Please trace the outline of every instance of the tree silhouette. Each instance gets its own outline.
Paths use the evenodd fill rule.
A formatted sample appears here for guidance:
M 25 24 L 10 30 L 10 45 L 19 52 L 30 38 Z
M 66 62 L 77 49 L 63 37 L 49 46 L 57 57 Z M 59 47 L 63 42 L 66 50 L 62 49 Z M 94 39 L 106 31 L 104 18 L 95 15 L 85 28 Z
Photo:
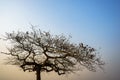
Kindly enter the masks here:
M 101 69 L 104 64 L 100 57 L 97 57 L 95 49 L 83 44 L 83 43 L 78 44 L 74 44 L 70 42 L 69 38 L 67 38 L 63 35 L 52 35 L 48 32 L 44 32 L 39 29 L 39 30 L 32 28 L 32 30 L 30 31 L 25 32 L 19 31 L 18 32 L 6 33 L 5 39 L 11 42 L 12 45 L 11 48 L 7 48 L 8 50 L 8 52 L 1 52 L 8 55 L 10 55 L 9 58 L 8 63 L 13 65 L 17 65 L 25 71 L 36 72 L 36 80 L 41 80 L 41 72 L 45 71 L 48 72 L 54 71 L 60 75 L 70 73 L 81 69 L 81 65 L 91 71 L 96 71 L 96 68 L 100 67 Z

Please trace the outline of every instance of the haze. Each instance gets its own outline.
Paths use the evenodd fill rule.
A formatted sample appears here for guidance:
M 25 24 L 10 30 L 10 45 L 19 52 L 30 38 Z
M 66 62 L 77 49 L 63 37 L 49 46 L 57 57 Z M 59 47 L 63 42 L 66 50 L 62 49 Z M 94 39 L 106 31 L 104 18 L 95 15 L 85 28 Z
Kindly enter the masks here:
M 97 49 L 100 53 L 105 61 L 106 63 L 105 67 L 105 71 L 98 70 L 98 72 L 90 72 L 86 70 L 80 71 L 76 73 L 78 74 L 73 74 L 62 76 L 57 76 L 57 74 L 53 72 L 49 73 L 42 73 L 42 80 L 94 80 L 119 80 L 120 78 L 119 73 L 120 75 L 120 68 L 119 70 L 120 64 L 119 60 L 120 52 L 120 1 L 118 0 L 0 0 L 0 37 L 4 36 L 6 31 L 7 32 L 18 31 L 18 30 L 23 31 L 30 30 L 30 24 L 32 24 L 44 31 L 49 31 L 53 34 L 60 34 L 71 35 L 72 37 L 71 41 L 75 43 L 82 42 L 91 46 Z M 35 73 L 23 72 L 19 67 L 12 65 L 5 65 L 4 63 L 7 56 L 2 54 L 0 54 L 0 80 L 34 80 L 35 78 Z M 1 39 L 0 44 L 0 51 L 6 51 L 6 46 L 10 45 L 3 41 Z

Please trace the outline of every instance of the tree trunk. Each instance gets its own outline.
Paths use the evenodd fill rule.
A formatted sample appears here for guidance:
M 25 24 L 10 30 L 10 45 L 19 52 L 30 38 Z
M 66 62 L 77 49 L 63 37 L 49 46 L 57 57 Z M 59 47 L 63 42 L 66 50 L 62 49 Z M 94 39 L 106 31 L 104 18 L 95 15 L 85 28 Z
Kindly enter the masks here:
M 40 76 L 41 71 L 40 73 L 41 70 L 40 67 L 38 67 L 36 73 L 36 80 L 41 80 L 41 74 Z

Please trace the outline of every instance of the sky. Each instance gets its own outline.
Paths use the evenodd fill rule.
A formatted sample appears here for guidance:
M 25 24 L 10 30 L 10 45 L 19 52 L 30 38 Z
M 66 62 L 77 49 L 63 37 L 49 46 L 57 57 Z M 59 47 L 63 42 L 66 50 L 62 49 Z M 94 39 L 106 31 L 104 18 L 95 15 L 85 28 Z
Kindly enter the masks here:
M 87 71 L 83 71 L 79 72 L 81 76 L 77 74 L 71 76 L 65 77 L 66 76 L 58 77 L 55 73 L 51 73 L 54 75 L 49 74 L 49 76 L 45 73 L 42 74 L 48 77 L 41 77 L 45 80 L 49 78 L 51 80 L 56 79 L 61 80 L 68 80 L 66 79 L 73 80 L 80 80 L 78 79 L 87 80 L 116 80 L 120 79 L 119 75 L 118 74 L 120 73 L 119 69 L 120 63 L 119 64 L 120 48 L 120 18 L 120 0 L 0 0 L 0 35 L 1 37 L 6 34 L 5 33 L 5 32 L 18 31 L 18 30 L 23 31 L 30 30 L 30 24 L 31 24 L 44 31 L 50 31 L 52 35 L 53 34 L 59 34 L 70 35 L 72 36 L 71 41 L 75 43 L 83 42 L 84 43 L 96 48 L 106 62 L 105 73 L 101 71 L 94 73 Z M 17 80 L 21 79 L 28 80 L 33 80 L 35 76 L 34 77 L 34 73 L 26 73 L 22 72 L 19 68 L 12 66 L 3 64 L 3 61 L 5 57 L 4 55 L 0 54 L 0 80 L 9 80 L 16 80 L 17 77 L 18 79 Z M 1 51 L 6 51 L 6 45 L 7 43 L 3 41 L 0 41 L 0 45 Z M 14 74 L 16 74 L 16 77 L 14 77 Z M 5 78 L 7 74 L 8 78 Z M 8 74 L 7 70 L 9 70 Z M 27 77 L 24 76 L 29 76 Z

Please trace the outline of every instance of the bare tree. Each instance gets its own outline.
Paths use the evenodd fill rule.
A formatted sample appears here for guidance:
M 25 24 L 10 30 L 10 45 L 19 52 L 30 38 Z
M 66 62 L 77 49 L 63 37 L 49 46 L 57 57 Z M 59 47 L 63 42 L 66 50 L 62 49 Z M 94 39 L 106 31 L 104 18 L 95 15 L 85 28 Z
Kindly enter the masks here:
M 44 71 L 49 72 L 54 71 L 60 75 L 73 72 L 80 69 L 81 66 L 86 68 L 91 71 L 96 71 L 96 68 L 100 67 L 101 69 L 104 64 L 100 57 L 97 57 L 95 49 L 90 47 L 87 45 L 83 45 L 83 43 L 78 44 L 74 44 L 70 42 L 69 38 L 67 38 L 63 35 L 52 35 L 48 32 L 42 32 L 39 28 L 39 30 L 32 28 L 32 31 L 23 32 L 17 31 L 19 32 L 6 33 L 6 35 L 5 39 L 11 42 L 12 46 L 11 48 L 7 48 L 8 50 L 8 52 L 1 52 L 8 55 L 10 55 L 8 62 L 13 65 L 17 65 L 25 71 L 27 71 L 27 70 L 31 72 L 35 71 L 36 73 L 36 80 L 41 80 L 41 72 Z

